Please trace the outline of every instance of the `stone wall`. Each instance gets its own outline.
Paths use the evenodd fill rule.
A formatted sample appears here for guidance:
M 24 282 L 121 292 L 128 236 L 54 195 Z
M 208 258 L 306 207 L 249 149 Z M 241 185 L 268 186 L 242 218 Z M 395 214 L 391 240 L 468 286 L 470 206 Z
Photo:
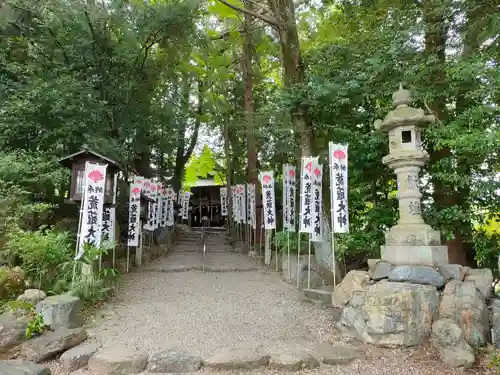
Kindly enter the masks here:
M 447 364 L 454 367 L 471 367 L 475 361 L 476 350 L 492 341 L 491 332 L 500 337 L 500 301 L 492 297 L 493 274 L 490 269 L 471 269 L 457 265 L 447 265 L 436 268 L 420 266 L 394 266 L 382 261 L 371 265 L 370 272 L 350 271 L 333 293 L 332 303 L 340 312 L 336 326 L 343 335 L 356 338 L 366 343 L 387 347 L 415 346 L 423 343 L 430 338 L 440 357 Z

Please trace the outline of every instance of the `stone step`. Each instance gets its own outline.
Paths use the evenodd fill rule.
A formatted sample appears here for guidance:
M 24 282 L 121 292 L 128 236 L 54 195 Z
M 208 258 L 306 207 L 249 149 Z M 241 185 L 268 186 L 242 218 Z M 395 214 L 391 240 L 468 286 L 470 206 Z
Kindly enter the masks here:
M 303 296 L 304 300 L 326 306 L 330 306 L 332 303 L 332 292 L 327 290 L 315 289 L 307 289 L 303 290 Z

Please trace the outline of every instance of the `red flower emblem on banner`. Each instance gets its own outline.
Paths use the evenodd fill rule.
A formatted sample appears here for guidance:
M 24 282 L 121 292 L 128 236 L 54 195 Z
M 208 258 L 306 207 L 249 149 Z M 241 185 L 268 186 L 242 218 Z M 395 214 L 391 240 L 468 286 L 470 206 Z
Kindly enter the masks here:
M 266 184 L 270 182 L 271 181 L 271 177 L 269 175 L 266 175 L 264 176 L 263 177 L 264 184 L 265 182 Z
M 340 160 L 345 159 L 346 155 L 344 151 L 339 149 L 339 150 L 334 151 L 333 154 L 333 155 L 335 158 Z
M 292 168 L 290 171 L 289 169 L 289 176 L 293 178 L 294 176 L 295 178 L 295 172 Z
M 162 186 L 161 188 L 161 184 L 158 184 L 157 187 L 158 192 L 160 189 L 161 191 Z
M 103 174 L 98 170 L 96 169 L 89 173 L 88 178 L 89 178 L 95 183 L 96 183 L 101 180 L 105 178 L 104 177 Z
M 156 191 L 156 189 L 155 185 L 152 185 L 151 188 L 152 191 Z
M 318 168 L 316 168 L 313 173 L 314 173 L 315 176 L 318 177 L 321 175 L 321 170 Z
M 132 193 L 136 194 L 140 193 L 141 189 L 136 187 L 136 189 L 135 187 L 132 191 Z

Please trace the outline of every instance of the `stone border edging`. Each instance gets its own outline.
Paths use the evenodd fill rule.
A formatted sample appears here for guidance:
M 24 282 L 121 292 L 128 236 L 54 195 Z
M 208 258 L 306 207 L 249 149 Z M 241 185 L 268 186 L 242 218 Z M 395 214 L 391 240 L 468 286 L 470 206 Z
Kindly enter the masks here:
M 132 349 L 128 347 L 119 345 L 100 349 L 89 359 L 88 364 L 89 369 L 99 375 L 105 375 L 118 374 L 117 369 L 123 370 L 130 374 L 143 372 L 154 373 L 177 373 L 196 372 L 204 368 L 216 370 L 238 370 L 243 369 L 250 370 L 265 367 L 286 371 L 298 371 L 304 369 L 311 369 L 319 367 L 322 363 L 326 365 L 345 365 L 364 356 L 360 349 L 352 347 L 336 346 L 324 343 L 314 345 L 314 349 L 310 348 L 300 348 L 296 346 L 285 346 L 279 350 L 264 347 L 252 348 L 223 348 L 218 350 L 211 356 L 205 359 L 181 350 L 173 349 L 162 350 L 149 355 L 141 351 Z

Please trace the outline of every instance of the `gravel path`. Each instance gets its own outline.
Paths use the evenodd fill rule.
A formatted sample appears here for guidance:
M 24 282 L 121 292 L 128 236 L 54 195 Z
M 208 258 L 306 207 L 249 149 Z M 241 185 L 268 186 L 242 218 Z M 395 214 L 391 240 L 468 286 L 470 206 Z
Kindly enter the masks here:
M 275 272 L 260 268 L 256 271 L 203 273 L 199 271 L 173 272 L 141 271 L 126 275 L 116 295 L 97 316 L 92 331 L 93 335 L 105 345 L 120 343 L 151 353 L 161 349 L 180 348 L 204 357 L 211 354 L 221 347 L 255 347 L 261 345 L 273 345 L 288 341 L 348 343 L 334 332 L 331 311 L 300 300 L 296 291 Z M 357 374 L 364 375 L 421 375 L 486 374 L 485 369 L 467 372 L 449 369 L 437 361 L 434 353 L 428 348 L 396 350 L 385 350 L 362 345 L 367 358 L 345 366 L 323 366 L 319 369 L 300 372 L 304 374 L 335 375 Z M 213 254 L 210 263 L 218 262 L 227 266 L 233 264 L 239 267 L 255 267 L 254 261 L 239 254 Z M 182 266 L 192 257 L 193 262 L 199 261 L 199 254 L 174 254 L 153 263 L 149 269 L 172 267 L 173 263 Z M 273 371 L 263 368 L 255 371 L 227 372 L 233 374 L 284 374 L 284 371 Z M 68 375 L 53 361 L 50 365 L 54 375 Z M 71 374 L 78 375 L 91 375 L 90 371 L 83 369 Z M 203 374 L 212 374 L 207 370 L 202 370 Z

